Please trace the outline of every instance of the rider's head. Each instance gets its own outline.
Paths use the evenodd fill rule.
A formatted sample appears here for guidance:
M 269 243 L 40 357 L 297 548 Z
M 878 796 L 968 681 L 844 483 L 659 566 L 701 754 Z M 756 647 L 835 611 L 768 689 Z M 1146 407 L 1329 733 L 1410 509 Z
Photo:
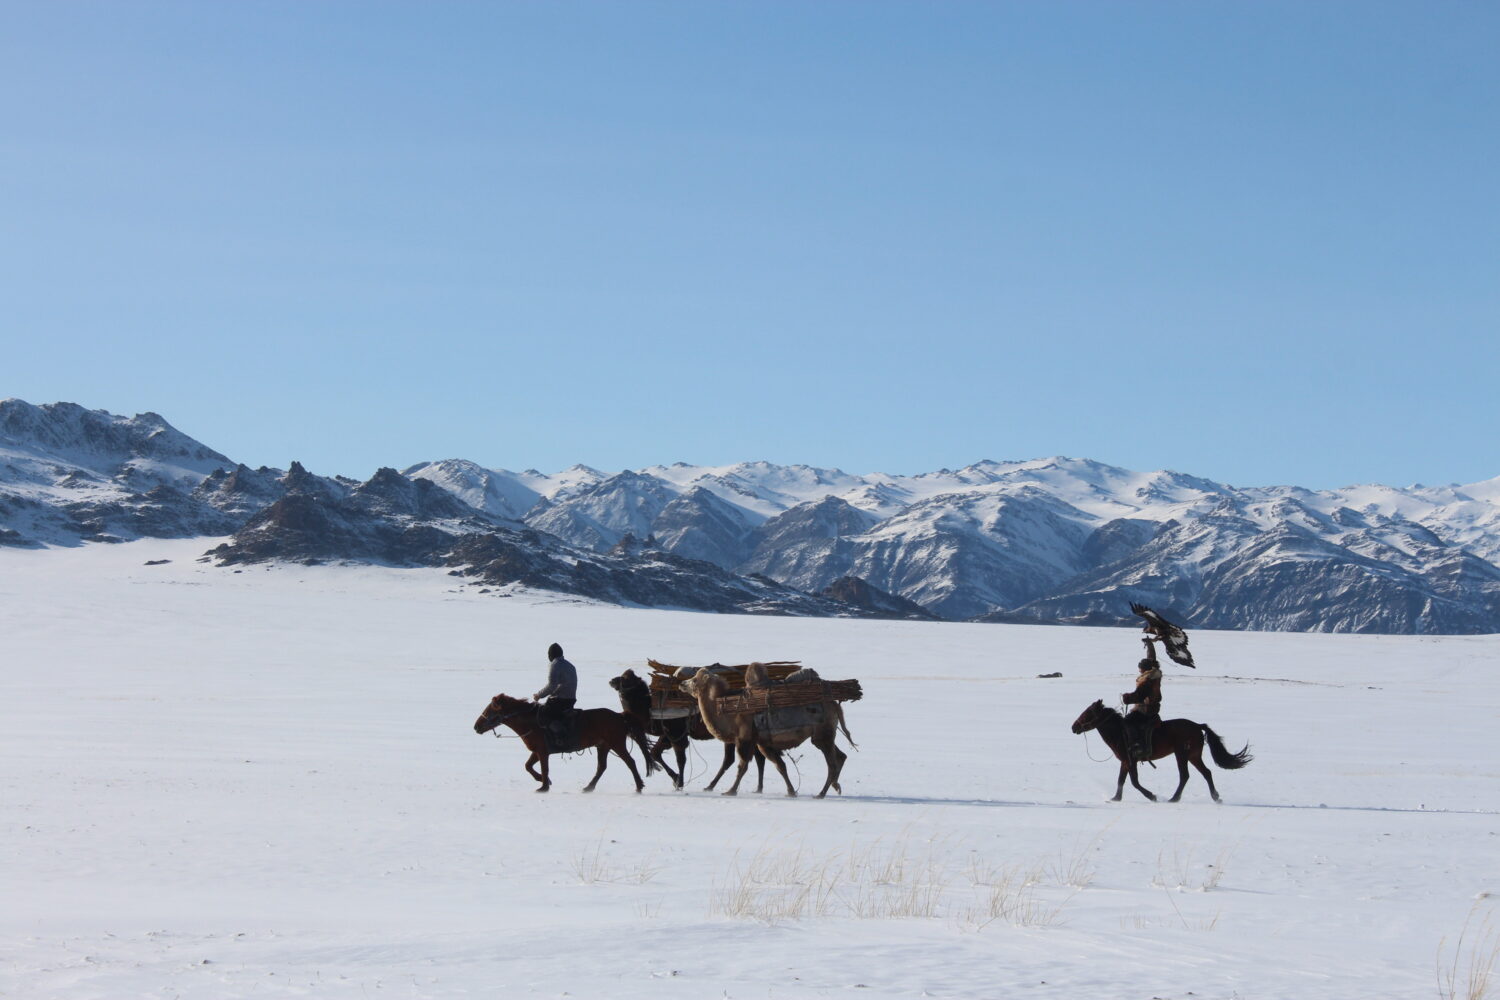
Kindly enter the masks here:
M 561 645 L 554 643 L 549 646 L 547 652 L 547 656 L 549 661 L 555 660 L 563 657 L 563 651 Z
M 1156 667 L 1156 663 L 1152 660 L 1148 659 L 1141 659 L 1138 663 L 1138 669 L 1143 672 L 1148 671 Z

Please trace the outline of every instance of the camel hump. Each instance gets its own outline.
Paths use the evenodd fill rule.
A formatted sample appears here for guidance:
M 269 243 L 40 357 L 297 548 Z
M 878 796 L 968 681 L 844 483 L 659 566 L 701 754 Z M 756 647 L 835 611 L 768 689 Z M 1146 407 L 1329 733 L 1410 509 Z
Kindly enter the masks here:
M 764 664 L 759 662 L 752 662 L 746 668 L 744 676 L 746 688 L 761 688 L 769 686 L 770 680 L 769 674 Z

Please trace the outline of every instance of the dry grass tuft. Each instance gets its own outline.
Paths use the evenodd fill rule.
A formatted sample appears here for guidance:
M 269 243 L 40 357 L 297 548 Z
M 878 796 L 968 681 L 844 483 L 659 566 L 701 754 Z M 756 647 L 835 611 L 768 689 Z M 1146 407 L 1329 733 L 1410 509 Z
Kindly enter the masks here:
M 1221 883 L 1234 847 L 1226 847 L 1220 850 L 1214 861 L 1200 866 L 1195 864 L 1192 847 L 1184 849 L 1174 846 L 1169 856 L 1165 848 L 1157 854 L 1157 874 L 1151 883 L 1159 888 L 1201 892 L 1211 891 Z
M 590 885 L 597 884 L 644 884 L 652 879 L 662 870 L 650 857 L 619 867 L 604 857 L 604 839 L 602 835 L 594 847 L 586 849 L 570 862 L 570 868 L 581 883 Z
M 950 863 L 942 837 L 917 848 L 907 836 L 893 843 L 854 844 L 848 851 L 817 856 L 802 846 L 773 849 L 767 844 L 748 857 L 738 852 L 724 878 L 714 885 L 710 901 L 711 915 L 776 922 L 829 916 L 862 919 L 954 919 L 967 927 L 981 928 L 999 920 L 1015 926 L 1045 926 L 1055 923 L 1073 892 L 1060 901 L 1044 897 L 1045 863 L 1000 867 L 971 852 L 963 863 Z
M 1495 969 L 1500 960 L 1500 938 L 1487 913 L 1482 917 L 1477 927 L 1473 924 L 1482 904 L 1477 901 L 1467 916 L 1453 949 L 1451 958 L 1445 960 L 1446 938 L 1439 944 L 1437 966 L 1439 1000 L 1485 1000 L 1492 995 L 1496 982 Z

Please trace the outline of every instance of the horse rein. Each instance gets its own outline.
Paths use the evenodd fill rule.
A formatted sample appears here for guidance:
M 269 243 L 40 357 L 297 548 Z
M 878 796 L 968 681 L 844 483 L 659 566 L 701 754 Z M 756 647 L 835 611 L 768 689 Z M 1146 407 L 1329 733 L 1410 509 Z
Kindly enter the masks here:
M 532 707 L 519 709 L 506 713 L 494 721 L 490 731 L 498 739 L 504 738 L 501 732 L 501 726 L 504 722 L 528 713 L 528 711 L 534 712 L 537 708 L 533 705 Z M 517 733 L 517 738 L 520 738 L 521 734 Z
M 1112 753 L 1104 758 L 1093 758 L 1089 745 L 1088 736 L 1090 731 L 1086 729 L 1083 734 L 1085 737 L 1085 748 L 1086 754 L 1090 760 L 1096 763 L 1105 762 L 1111 759 L 1113 755 Z

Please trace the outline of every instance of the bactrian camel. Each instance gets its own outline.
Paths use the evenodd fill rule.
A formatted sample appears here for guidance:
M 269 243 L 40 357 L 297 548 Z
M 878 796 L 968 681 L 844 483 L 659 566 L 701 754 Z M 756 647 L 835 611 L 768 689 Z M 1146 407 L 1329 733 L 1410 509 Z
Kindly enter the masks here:
M 834 745 L 837 732 L 842 730 L 846 739 L 853 742 L 844 723 L 841 705 L 835 700 L 822 701 L 822 719 L 814 724 L 765 732 L 758 731 L 755 722 L 756 716 L 748 713 L 724 713 L 717 700 L 730 691 L 722 677 L 704 670 L 682 682 L 682 690 L 696 698 L 701 718 L 710 732 L 720 740 L 734 747 L 738 755 L 738 771 L 733 785 L 723 794 L 734 796 L 757 749 L 774 764 L 786 784 L 789 797 L 797 794 L 788 775 L 782 756 L 783 751 L 809 741 L 823 753 L 827 767 L 827 779 L 817 797 L 824 797 L 830 787 L 842 794 L 838 779 L 847 756 Z

